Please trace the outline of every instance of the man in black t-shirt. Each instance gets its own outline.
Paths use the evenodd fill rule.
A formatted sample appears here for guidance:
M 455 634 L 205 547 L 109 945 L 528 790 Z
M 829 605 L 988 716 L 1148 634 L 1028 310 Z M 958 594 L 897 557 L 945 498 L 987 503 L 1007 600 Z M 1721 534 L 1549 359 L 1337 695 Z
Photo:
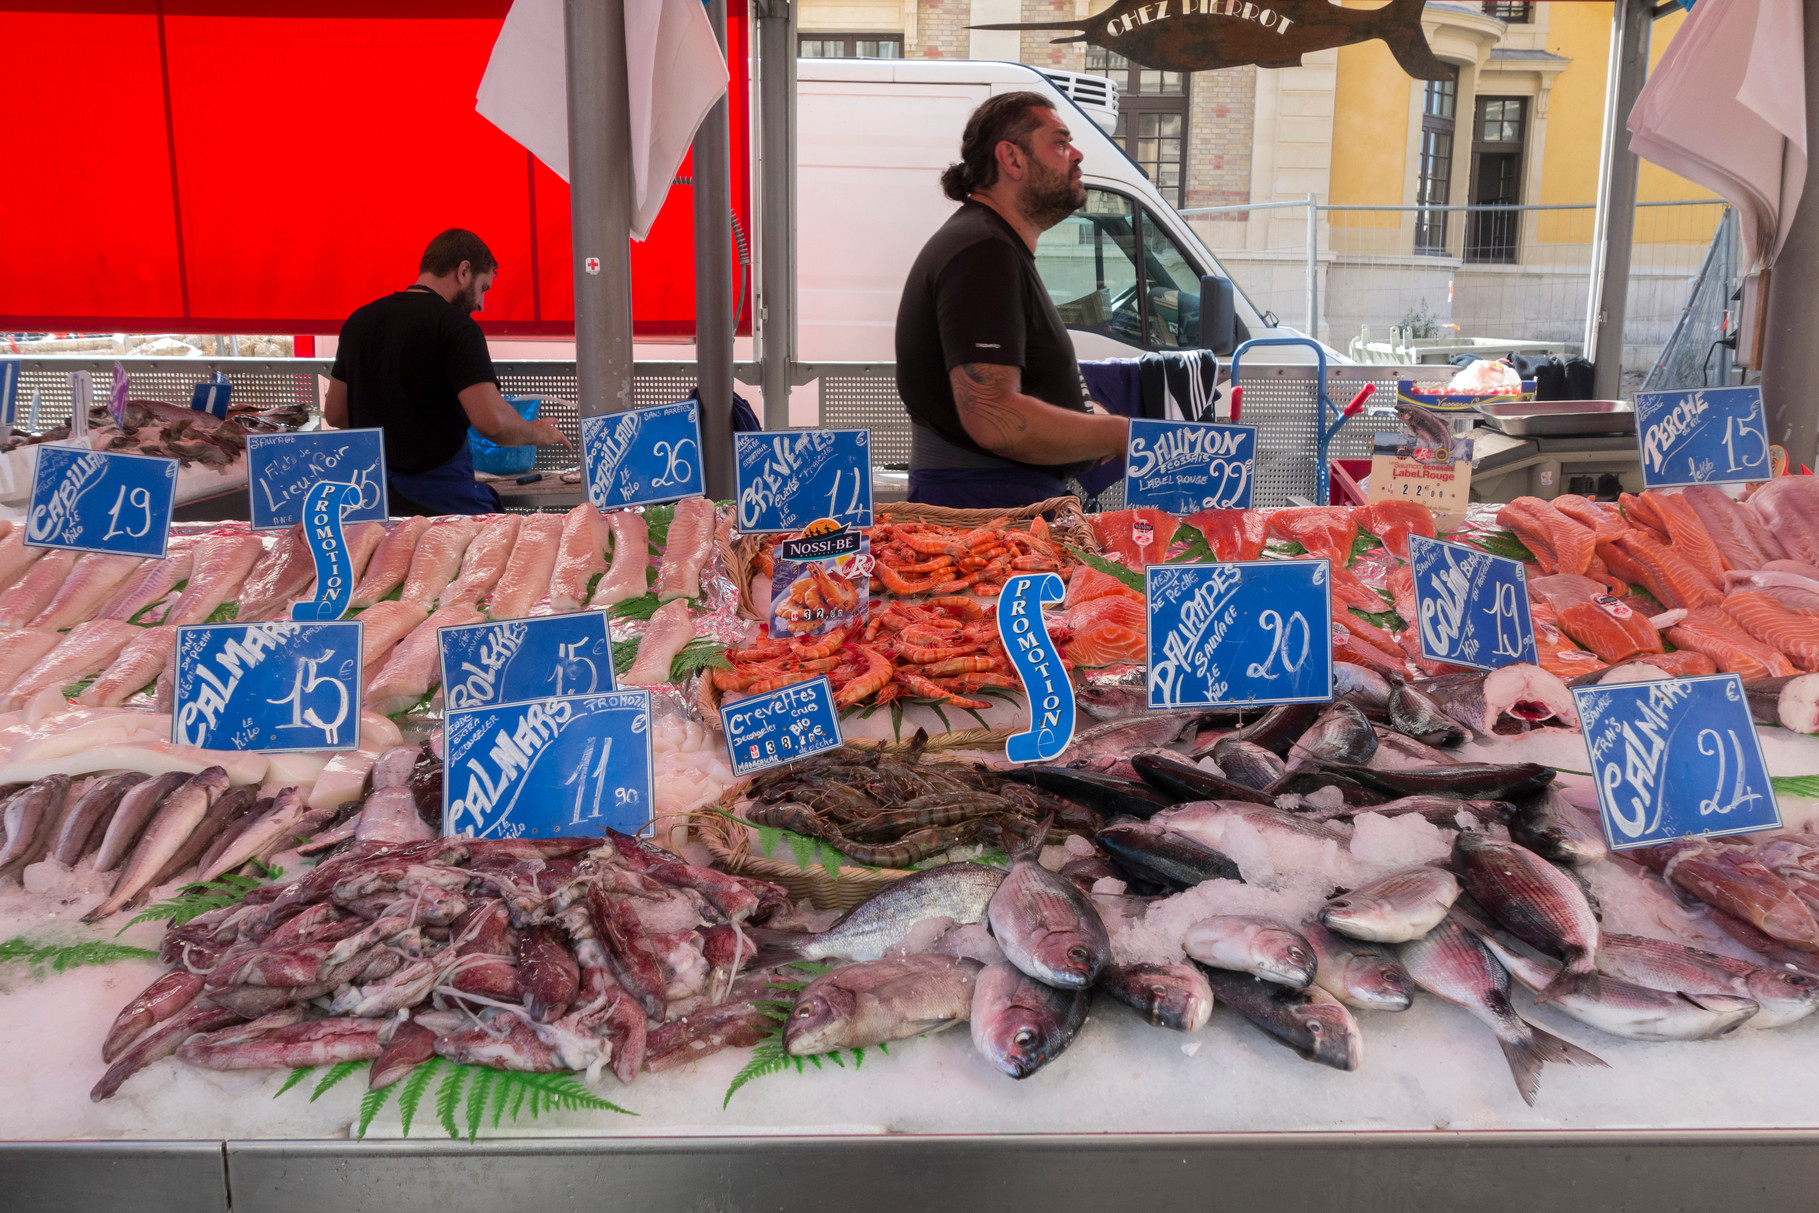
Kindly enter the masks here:
M 571 445 L 551 421 L 526 422 L 501 395 L 482 330 L 473 319 L 497 274 L 497 261 L 476 234 L 453 228 L 436 236 L 423 254 L 417 283 L 357 309 L 342 326 L 324 409 L 326 423 L 337 428 L 383 428 L 390 512 L 394 515 L 496 512 L 501 506 L 496 492 L 476 482 L 467 442 L 469 425 L 499 445 Z
M 924 246 L 906 281 L 896 324 L 897 386 L 912 422 L 909 500 L 963 508 L 1001 508 L 1025 505 L 1065 492 L 1062 477 L 1125 451 L 1127 420 L 1096 408 L 1084 396 L 1071 340 L 1039 276 L 1033 253 L 1040 235 L 1086 203 L 1079 165 L 1083 158 L 1049 98 L 1030 91 L 992 96 L 970 116 L 963 135 L 960 161 L 942 173 L 942 190 L 962 206 Z

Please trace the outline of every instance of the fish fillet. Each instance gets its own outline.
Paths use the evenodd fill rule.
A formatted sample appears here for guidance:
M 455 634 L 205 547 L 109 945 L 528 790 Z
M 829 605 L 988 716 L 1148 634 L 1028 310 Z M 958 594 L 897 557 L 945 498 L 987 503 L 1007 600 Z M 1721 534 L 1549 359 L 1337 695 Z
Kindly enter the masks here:
M 458 603 L 478 604 L 491 591 L 509 562 L 522 520 L 520 515 L 502 513 L 489 516 L 468 547 L 464 555 L 459 576 L 442 594 L 440 600 L 443 605 Z
M 696 598 L 700 595 L 699 575 L 712 551 L 715 534 L 715 512 L 713 504 L 704 497 L 690 497 L 676 503 L 674 516 L 668 530 L 663 560 L 654 589 L 660 600 L 666 602 L 679 598 Z
M 126 645 L 141 634 L 142 629 L 120 621 L 103 619 L 80 623 L 70 630 L 58 646 L 0 692 L 0 711 L 14 710 L 39 691 L 49 687 L 61 687 L 104 670 Z
M 669 684 L 671 666 L 676 656 L 695 636 L 695 626 L 689 615 L 687 601 L 679 599 L 662 606 L 654 613 L 640 645 L 636 659 L 625 677 L 625 683 L 637 685 Z
M 0 595 L 0 631 L 11 631 L 25 626 L 39 614 L 55 595 L 69 575 L 76 562 L 78 554 L 64 549 L 50 549 L 30 566 L 16 583 Z
M 414 516 L 400 522 L 386 536 L 372 556 L 361 580 L 356 586 L 350 604 L 354 608 L 369 606 L 383 599 L 394 589 L 402 585 L 410 569 L 412 554 L 419 539 L 430 524 L 423 516 Z
M 112 707 L 120 705 L 125 699 L 155 682 L 163 670 L 174 649 L 175 629 L 167 626 L 139 629 L 139 635 L 131 639 L 107 668 L 76 700 L 79 705 L 95 707 Z
M 452 604 L 437 610 L 398 644 L 366 688 L 363 704 L 364 709 L 385 717 L 407 710 L 441 682 L 437 629 L 483 622 L 485 617 L 477 610 L 465 604 Z
M 587 502 L 570 511 L 564 520 L 555 564 L 550 577 L 549 593 L 552 608 L 559 613 L 579 610 L 587 601 L 590 584 L 594 578 L 606 572 L 607 562 L 604 555 L 611 533 L 608 521 L 592 503 Z
M 1537 602 L 1530 607 L 1537 652 L 1537 662 L 1544 670 L 1565 680 L 1569 680 L 1606 669 L 1607 665 L 1590 652 L 1579 648 L 1557 625 L 1552 606 L 1544 602 Z
M 1710 580 L 1668 545 L 1657 542 L 1640 530 L 1632 529 L 1619 539 L 1598 543 L 1598 552 L 1614 574 L 1628 582 L 1641 584 L 1663 605 L 1670 608 L 1689 607 L 1717 602 L 1722 596 Z
M 1200 531 L 1217 560 L 1223 562 L 1246 561 L 1260 558 L 1267 538 L 1267 519 L 1259 510 L 1211 509 L 1190 514 L 1182 521 Z
M 1578 643 L 1591 651 L 1608 664 L 1616 664 L 1634 657 L 1646 659 L 1649 655 L 1662 653 L 1664 647 L 1659 632 L 1643 614 L 1621 603 L 1588 599 L 1558 608 L 1558 625 Z
M 644 595 L 648 589 L 647 571 L 649 564 L 648 527 L 642 515 L 632 510 L 621 510 L 613 513 L 610 518 L 613 546 L 612 565 L 597 587 L 592 597 L 592 604 L 596 609 Z
M 24 546 L 24 530 L 15 530 L 0 539 L 0 590 L 10 588 L 48 549 Z
M 1667 542 L 1669 538 L 1665 521 L 1656 510 L 1653 499 L 1647 499 L 1623 492 L 1619 498 L 1621 511 L 1629 526 L 1642 530 L 1661 542 Z
M 510 558 L 488 598 L 488 615 L 494 619 L 526 617 L 532 607 L 548 593 L 550 577 L 554 567 L 564 518 L 555 514 L 533 514 L 524 519 Z
M 1154 509 L 1131 509 L 1091 515 L 1090 520 L 1095 538 L 1102 552 L 1135 570 L 1142 570 L 1146 564 L 1162 562 L 1178 527 L 1177 519 L 1170 512 Z M 1346 550 L 1349 557 L 1349 542 Z
M 1355 516 L 1361 527 L 1377 537 L 1392 554 L 1401 559 L 1408 559 L 1409 549 L 1408 538 L 1412 533 L 1435 539 L 1437 532 L 1436 520 L 1428 507 L 1419 503 L 1382 500 L 1356 510 Z
M 1793 611 L 1769 594 L 1737 590 L 1722 601 L 1723 609 L 1751 635 L 1778 649 L 1803 670 L 1809 672 L 1819 670 L 1819 619 Z
M 264 544 L 258 536 L 248 534 L 214 535 L 197 546 L 186 590 L 162 621 L 167 624 L 186 625 L 202 623 L 222 604 L 237 597 L 245 578 L 264 553 Z
M 237 620 L 253 622 L 277 618 L 294 598 L 314 580 L 314 560 L 301 523 L 290 527 L 263 556 L 245 578 L 238 596 Z
M 1740 674 L 1747 682 L 1758 678 L 1791 675 L 1798 671 L 1780 650 L 1753 637 L 1719 606 L 1703 605 L 1690 609 L 1681 623 L 1667 630 L 1666 636 L 1677 648 L 1702 653 L 1711 659 L 1720 671 Z
M 1680 495 L 1652 491 L 1643 493 L 1644 499 L 1653 496 L 1655 508 L 1667 527 L 1673 550 L 1713 584 L 1714 588 L 1722 587 L 1724 564 L 1718 547 L 1689 503 Z
M 1608 503 L 1598 502 L 1575 494 L 1562 494 L 1552 499 L 1551 504 L 1568 518 L 1591 530 L 1597 539 L 1615 538 L 1627 528 L 1621 513 L 1616 507 Z
M 54 630 L 28 628 L 6 634 L 0 644 L 0 687 L 10 687 L 29 669 L 65 639 L 62 634 Z
M 399 599 L 429 611 L 460 570 L 463 555 L 479 529 L 479 524 L 471 518 L 458 516 L 441 519 L 426 528 L 418 540 L 412 554 L 408 572 Z
M 1583 575 L 1587 573 L 1596 550 L 1596 539 L 1591 529 L 1575 521 L 1547 502 L 1531 496 L 1514 498 L 1497 514 L 1497 523 L 1513 531 L 1535 554 L 1545 573 L 1563 572 Z
M 36 626 L 62 630 L 93 617 L 130 575 L 147 562 L 145 558 L 130 555 L 103 553 L 85 553 L 78 558 L 66 579 L 32 623 Z
M 1715 487 L 1702 485 L 1685 488 L 1680 495 L 1703 524 L 1707 533 L 1716 545 L 1727 570 L 1759 569 L 1770 560 L 1784 556 L 1784 550 L 1777 541 L 1772 556 L 1761 541 L 1753 525 L 1757 522 L 1746 508 Z
M 1783 476 L 1771 480 L 1754 491 L 1744 505 L 1780 542 L 1784 549 L 1782 556 L 1819 566 L 1819 479 L 1811 476 Z
M 362 625 L 362 642 L 363 684 L 370 682 L 397 644 L 424 622 L 428 615 L 421 607 L 395 600 L 388 600 L 376 604 L 362 612 L 358 618 Z
M 95 614 L 95 618 L 109 618 L 127 621 L 166 595 L 191 574 L 194 546 L 190 543 L 173 540 L 168 547 L 168 554 L 163 560 L 149 560 L 127 577 Z

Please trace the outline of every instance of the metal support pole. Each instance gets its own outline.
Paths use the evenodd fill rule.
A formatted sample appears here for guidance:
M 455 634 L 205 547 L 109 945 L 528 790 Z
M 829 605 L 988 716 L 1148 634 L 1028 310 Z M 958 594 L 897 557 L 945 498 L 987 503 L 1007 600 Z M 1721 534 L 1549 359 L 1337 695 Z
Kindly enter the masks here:
M 760 175 L 759 272 L 756 313 L 759 334 L 764 421 L 766 430 L 781 430 L 789 427 L 789 400 L 796 356 L 796 262 L 794 245 L 796 164 L 796 77 L 797 33 L 794 0 L 769 0 L 759 14 L 759 70 L 760 90 L 759 171 Z
M 1307 322 L 1307 335 L 1318 342 L 1318 213 L 1315 193 L 1309 192 L 1306 197 L 1307 216 L 1306 237 L 1306 272 L 1305 295 Z
M 1638 158 L 1629 150 L 1625 125 L 1647 76 L 1652 5 L 1645 0 L 1618 0 L 1613 6 L 1612 52 L 1607 79 L 1600 178 L 1593 237 L 1594 254 L 1585 333 L 1585 356 L 1594 363 L 1594 399 L 1616 399 L 1621 389 L 1623 339 L 1634 227 Z
M 627 61 L 623 0 L 566 0 L 566 51 L 572 242 L 574 266 L 578 414 L 588 417 L 628 409 L 634 405 L 629 233 L 632 219 Z
M 1819 167 L 1819 156 L 1809 155 L 1805 193 L 1769 275 L 1761 381 L 1766 421 L 1771 441 L 1781 444 L 1788 453 L 1790 470 L 1819 466 L 1819 420 L 1812 399 L 1812 376 L 1819 371 L 1819 340 L 1815 340 L 1815 326 L 1819 326 L 1819 300 L 1812 287 L 1819 269 Z M 1804 0 L 1807 131 L 1819 130 L 1819 0 Z M 1740 265 L 1739 274 L 1754 268 Z
M 701 404 L 702 455 L 707 496 L 717 501 L 735 496 L 731 420 L 733 385 L 733 352 L 730 155 L 730 139 L 727 101 L 723 98 L 710 110 L 695 134 L 692 152 L 692 171 L 696 273 L 696 339 L 697 389 Z M 726 0 L 710 0 L 704 8 L 724 51 L 726 46 Z

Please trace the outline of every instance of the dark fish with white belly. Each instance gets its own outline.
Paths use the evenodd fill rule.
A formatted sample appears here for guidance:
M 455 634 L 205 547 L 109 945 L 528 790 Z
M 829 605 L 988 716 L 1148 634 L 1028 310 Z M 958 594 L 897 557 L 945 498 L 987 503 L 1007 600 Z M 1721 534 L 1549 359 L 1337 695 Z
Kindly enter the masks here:
M 975 976 L 981 967 L 975 962 L 946 956 L 926 954 L 855 963 L 814 978 L 797 996 L 784 1031 L 785 1050 L 792 1056 L 819 1054 L 843 1048 L 860 1048 L 940 1030 L 967 1018 L 973 1000 Z
M 1278 704 L 1268 710 L 1262 718 L 1235 731 L 1231 737 L 1258 745 L 1280 756 L 1286 757 L 1290 748 L 1319 718 L 1324 710 L 1324 705 L 1317 703 Z
M 1443 920 L 1462 889 L 1453 874 L 1439 868 L 1418 867 L 1391 874 L 1329 900 L 1319 913 L 1319 921 L 1331 931 L 1352 938 L 1381 943 L 1400 943 L 1421 937 Z
M 188 772 L 168 772 L 136 785 L 125 793 L 108 822 L 96 856 L 95 867 L 97 871 L 111 871 L 124 862 L 163 800 L 189 779 Z
M 1515 663 L 1484 674 L 1449 674 L 1422 682 L 1418 688 L 1431 696 L 1448 715 L 1480 735 L 1491 737 L 1522 734 L 1539 727 L 1578 728 L 1578 716 L 1571 692 L 1562 679 L 1533 664 Z
M 1165 796 L 1181 802 L 1224 799 L 1243 800 L 1266 805 L 1274 805 L 1273 797 L 1266 792 L 1246 786 L 1198 765 L 1155 753 L 1133 755 L 1130 760 L 1131 767 L 1144 782 Z
M 1144 782 L 1080 769 L 1056 766 L 1025 766 L 1006 770 L 1001 774 L 1006 781 L 1028 784 L 1108 816 L 1123 814 L 1145 818 L 1175 803 L 1174 799 L 1156 791 Z
M 1230 857 L 1188 836 L 1153 822 L 1124 822 L 1111 825 L 1100 831 L 1094 839 L 1102 849 L 1109 853 L 1117 866 L 1144 882 L 1185 890 L 1210 879 L 1242 880 L 1240 868 Z
M 1536 994 L 1538 1002 L 1572 991 L 1596 997 L 1599 980 L 1595 962 L 1600 940 L 1599 920 L 1577 882 L 1524 847 L 1470 831 L 1459 834 L 1453 849 L 1453 866 L 1464 888 L 1489 915 L 1518 938 L 1565 961 L 1565 967 L 1552 984 Z
M 1554 768 L 1534 763 L 1497 764 L 1483 763 L 1463 763 L 1403 770 L 1387 769 L 1339 763 L 1324 763 L 1325 770 L 1347 775 L 1368 786 L 1400 796 L 1427 794 L 1450 794 L 1472 798 L 1512 800 L 1538 794 L 1556 777 Z
M 845 958 L 855 960 L 875 960 L 906 940 L 919 922 L 943 917 L 960 926 L 983 921 L 992 897 L 1006 876 L 1005 870 L 976 863 L 949 863 L 894 881 L 855 906 L 825 932 L 793 936 L 780 932 L 748 927 L 748 932 L 763 945 L 754 964 L 761 967 L 802 959 Z
M 1394 730 L 1430 746 L 1446 746 L 1461 743 L 1471 736 L 1470 730 L 1454 719 L 1428 694 L 1405 682 L 1401 682 L 1394 688 L 1387 705 L 1390 724 Z
M 209 811 L 228 789 L 228 777 L 224 767 L 212 766 L 192 776 L 165 799 L 127 860 L 110 894 L 84 917 L 84 922 L 94 922 L 111 914 L 142 896 L 153 884 L 154 879 L 206 818 Z
M 1394 1012 L 1406 1010 L 1412 1002 L 1413 983 L 1400 963 L 1389 950 L 1381 945 L 1344 938 L 1328 930 L 1316 920 L 1310 920 L 1297 928 L 1314 951 L 1317 960 L 1314 983 L 1348 1006 L 1361 1009 Z
M 1244 915 L 1218 915 L 1193 923 L 1184 934 L 1182 944 L 1187 956 L 1204 966 L 1248 974 L 1297 989 L 1305 988 L 1314 980 L 1317 962 L 1314 950 L 1296 930 L 1269 919 Z
M 1097 988 L 1141 1013 L 1154 1025 L 1184 1032 L 1196 1031 L 1207 1022 L 1214 1004 L 1213 992 L 1200 968 L 1188 963 L 1112 965 L 1102 974 Z
M 1387 708 L 1393 688 L 1391 683 L 1382 673 L 1362 665 L 1350 662 L 1334 661 L 1333 670 L 1335 695 L 1375 708 Z
M 1288 758 L 1294 769 L 1304 769 L 1324 762 L 1367 763 L 1378 747 L 1376 732 L 1367 716 L 1353 703 L 1340 701 L 1324 712 L 1290 748 Z
M 1572 804 L 1554 787 L 1547 787 L 1539 795 L 1514 803 L 1506 823 L 1512 839 L 1544 858 L 1554 862 L 1581 865 L 1594 863 L 1607 857 L 1610 851 L 1601 830 L 1591 818 Z
M 1110 960 L 1109 936 L 1090 897 L 1072 882 L 1044 868 L 1037 860 L 1046 822 L 1023 848 L 1011 855 L 1010 870 L 989 901 L 987 915 L 993 934 L 1009 961 L 1021 971 L 1049 985 L 1072 989 L 1090 987 Z
M 1807 1017 L 1819 1004 L 1819 980 L 1790 970 L 1755 964 L 1672 942 L 1632 935 L 1605 933 L 1596 959 L 1601 974 L 1655 990 L 1701 995 L 1727 994 L 1751 999 L 1761 1007 L 1758 1013 L 1744 1023 L 1747 1027 L 1761 1029 L 1780 1027 Z
M 97 780 L 90 785 L 64 820 L 52 853 L 54 858 L 67 866 L 73 866 L 82 856 L 100 845 L 108 822 L 124 797 L 132 788 L 146 781 L 149 776 L 136 772 L 126 772 Z
M 1377 731 L 1380 746 L 1368 765 L 1374 768 L 1387 770 L 1416 769 L 1437 765 L 1444 766 L 1453 764 L 1456 760 L 1454 756 L 1395 729 L 1379 727 Z
M 1214 747 L 1212 756 L 1228 778 L 1246 787 L 1261 791 L 1271 787 L 1285 774 L 1286 766 L 1282 758 L 1259 744 L 1229 736 L 1221 739 Z
M 59 774 L 45 777 L 17 792 L 6 803 L 0 821 L 4 823 L 5 841 L 0 846 L 0 876 L 8 875 L 36 861 L 50 842 L 50 832 L 54 830 L 71 782 L 70 776 Z
M 1030 1076 L 1065 1050 L 1077 1036 L 1086 1021 L 1092 993 L 1088 989 L 1058 989 L 1030 978 L 1009 963 L 989 966 L 977 975 L 970 1014 L 972 1040 L 978 1052 L 1003 1072 L 1019 1080 Z
M 1308 1060 L 1344 1071 L 1357 1070 L 1362 1062 L 1362 1035 L 1353 1016 L 1343 1004 L 1318 986 L 1296 989 L 1248 975 L 1215 969 L 1203 970 L 1216 1001 L 1230 1007 L 1264 1031 Z

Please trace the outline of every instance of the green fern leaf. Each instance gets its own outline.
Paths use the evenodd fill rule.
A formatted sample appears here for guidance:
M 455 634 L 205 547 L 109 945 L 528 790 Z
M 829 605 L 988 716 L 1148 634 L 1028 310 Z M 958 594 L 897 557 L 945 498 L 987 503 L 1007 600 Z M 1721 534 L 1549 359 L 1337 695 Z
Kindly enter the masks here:
M 607 611 L 610 618 L 617 619 L 648 621 L 662 604 L 654 593 L 648 593 L 634 598 L 623 600 L 610 606 Z
M 1810 798 L 1819 798 L 1819 776 L 1810 775 L 1806 776 L 1779 776 L 1771 777 L 1772 787 L 1776 794 Z
M 455 1117 L 463 1085 L 467 1078 L 470 1067 L 455 1064 L 449 1071 L 437 1093 L 435 1105 L 439 1121 L 451 1140 L 459 1139 L 459 1131 Z
M 494 1129 L 499 1128 L 506 1103 L 511 1091 L 512 1084 L 505 1082 L 494 1082 L 491 1101 L 491 1122 Z
M 805 1059 L 813 1064 L 818 1071 L 823 1068 L 821 1055 L 810 1054 Z M 800 1059 L 797 1064 L 800 1065 Z
M 877 1046 L 881 1053 L 887 1056 L 889 1055 L 888 1042 L 880 1042 Z
M 817 843 L 820 862 L 830 879 L 837 880 L 842 865 L 843 855 L 835 848 Z
M 864 1048 L 854 1048 L 852 1052 L 855 1070 L 862 1068 L 865 1052 Z
M 1145 590 L 1145 581 L 1143 576 L 1119 564 L 1107 560 L 1097 555 L 1069 545 L 1063 545 L 1074 558 L 1094 569 L 1115 578 L 1130 588 L 1140 591 Z
M 759 826 L 756 831 L 759 847 L 762 855 L 768 858 L 782 840 L 783 832 L 780 827 L 766 826 Z
M 290 1075 L 283 1085 L 274 1094 L 273 1099 L 284 1094 L 305 1080 L 309 1075 L 313 1073 L 316 1067 L 300 1067 L 292 1070 Z
M 443 1058 L 435 1055 L 413 1069 L 409 1076 L 400 1082 L 399 1106 L 403 1136 L 408 1136 L 420 1102 L 435 1073 L 446 1064 Z
M 376 1089 L 369 1089 L 362 1098 L 360 1106 L 360 1115 L 356 1131 L 356 1139 L 363 1140 L 372 1122 L 394 1092 L 397 1083 Z
M 505 1089 L 509 1089 L 511 1099 L 508 1114 L 514 1124 L 518 1121 L 521 1110 L 524 1106 L 528 1089 L 521 1084 L 507 1084 Z
M 310 1097 L 310 1102 L 314 1102 L 330 1089 L 355 1073 L 368 1066 L 370 1062 L 362 1060 L 338 1063 L 330 1068 L 316 1087 Z
M 468 1088 L 467 1107 L 467 1135 L 470 1142 L 475 1140 L 484 1115 L 489 1091 L 497 1073 L 489 1068 L 480 1067 L 476 1069 Z
M 838 1050 L 827 1054 L 827 1058 L 831 1061 L 839 1068 L 845 1069 L 845 1065 Z
M 785 831 L 784 835 L 798 867 L 803 869 L 807 869 L 815 855 L 817 848 L 814 840 L 800 834 Z
M 1481 531 L 1469 537 L 1468 542 L 1493 555 L 1528 562 L 1534 561 L 1535 557 L 1531 550 L 1511 532 L 1503 531 Z
M 237 617 L 238 601 L 229 601 L 223 603 L 212 612 L 205 622 L 210 624 L 233 622 Z

